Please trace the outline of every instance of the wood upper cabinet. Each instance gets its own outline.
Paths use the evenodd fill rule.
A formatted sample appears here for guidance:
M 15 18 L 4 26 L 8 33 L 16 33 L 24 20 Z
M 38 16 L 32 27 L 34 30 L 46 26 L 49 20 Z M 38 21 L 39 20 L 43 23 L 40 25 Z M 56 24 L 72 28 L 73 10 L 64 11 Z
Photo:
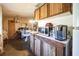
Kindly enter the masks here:
M 72 3 L 64 3 L 62 4 L 63 12 L 67 12 L 68 11 L 72 12 Z
M 35 19 L 38 19 L 36 20 L 46 18 L 50 16 L 54 16 L 59 14 L 64 13 L 69 11 L 72 12 L 72 3 L 46 3 L 42 5 L 42 6 L 35 10 Z
M 45 4 L 41 6 L 40 9 L 40 19 L 46 18 L 47 16 L 47 4 Z
M 39 11 L 39 9 L 36 9 L 34 13 L 34 16 L 35 20 L 39 20 L 40 16 Z
M 50 16 L 56 15 L 62 13 L 69 11 L 71 11 L 71 3 L 49 3 L 48 6 L 49 13 L 47 14 Z
M 62 4 L 60 3 L 51 3 L 47 6 L 49 6 L 49 16 L 52 16 L 62 12 Z

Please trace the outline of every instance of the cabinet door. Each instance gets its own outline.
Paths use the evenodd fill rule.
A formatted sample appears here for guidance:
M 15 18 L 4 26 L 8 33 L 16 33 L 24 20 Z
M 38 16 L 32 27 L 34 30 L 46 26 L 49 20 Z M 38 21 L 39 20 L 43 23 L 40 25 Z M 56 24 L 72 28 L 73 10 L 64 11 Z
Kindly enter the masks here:
M 32 51 L 33 53 L 34 51 L 34 38 L 32 34 L 30 36 L 30 48 Z
M 70 3 L 52 3 L 48 4 L 49 8 L 48 6 L 49 10 L 49 16 L 51 16 L 55 15 L 69 11 L 71 12 L 72 10 L 72 4 Z
M 40 40 L 39 39 L 35 39 L 35 55 L 40 56 L 41 55 L 40 50 Z
M 49 56 L 49 47 L 47 43 L 43 42 L 43 55 L 45 56 Z
M 55 56 L 55 47 L 54 46 L 50 46 L 50 45 L 44 42 L 43 43 L 43 55 L 46 56 Z
M 49 6 L 49 16 L 55 15 L 61 13 L 62 11 L 62 3 L 50 3 Z
M 40 19 L 46 18 L 47 16 L 47 4 L 44 4 L 44 5 L 40 7 Z
M 72 12 L 72 3 L 64 3 L 62 4 L 63 12 L 67 12 L 68 11 Z
M 39 11 L 39 9 L 36 9 L 34 13 L 34 16 L 35 20 L 39 20 L 40 16 Z

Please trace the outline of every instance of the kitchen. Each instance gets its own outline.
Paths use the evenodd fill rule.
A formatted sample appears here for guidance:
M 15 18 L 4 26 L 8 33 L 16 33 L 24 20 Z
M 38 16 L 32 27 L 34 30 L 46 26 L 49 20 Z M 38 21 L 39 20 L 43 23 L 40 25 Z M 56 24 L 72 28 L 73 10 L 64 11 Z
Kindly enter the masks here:
M 15 42 L 19 40 L 24 41 L 21 43 L 26 43 L 24 45 L 24 47 L 22 48 L 27 49 L 27 48 L 33 53 L 32 57 L 33 55 L 38 56 L 72 56 L 72 37 L 73 33 L 72 35 L 73 29 L 73 13 L 72 9 L 73 5 L 72 3 L 41 3 L 35 4 L 27 3 L 29 4 L 25 3 L 27 4 L 1 4 L 1 7 L 3 7 L 3 20 L 2 18 L 3 24 L 2 23 L 3 29 L 3 43 L 5 43 L 1 46 L 4 48 L 7 44 L 11 42 L 11 45 L 13 41 Z M 32 14 L 27 14 L 31 16 L 27 16 L 26 18 L 25 14 L 17 15 L 24 12 L 22 12 L 23 10 L 28 12 L 28 13 L 32 12 Z M 5 50 L 2 49 L 3 55 L 5 54 Z M 24 8 L 26 7 L 23 6 L 28 5 L 26 8 L 25 10 Z M 10 9 L 12 6 L 13 10 L 11 9 L 9 11 L 9 7 Z M 23 8 L 19 7 L 17 6 L 20 6 L 25 7 Z M 14 11 L 16 12 L 12 12 L 14 13 L 12 14 L 11 15 L 12 11 Z M 15 46 L 19 44 L 17 42 Z M 19 12 L 16 11 L 15 10 L 17 9 Z M 21 45 L 22 45 L 23 46 L 22 44 L 21 44 L 20 43 L 19 48 L 20 46 Z M 32 6 L 33 8 L 29 7 Z M 28 10 L 31 9 L 30 11 Z M 15 7 L 16 6 L 18 7 Z M 32 10 L 34 11 L 31 11 Z M 18 50 L 18 47 L 17 48 Z

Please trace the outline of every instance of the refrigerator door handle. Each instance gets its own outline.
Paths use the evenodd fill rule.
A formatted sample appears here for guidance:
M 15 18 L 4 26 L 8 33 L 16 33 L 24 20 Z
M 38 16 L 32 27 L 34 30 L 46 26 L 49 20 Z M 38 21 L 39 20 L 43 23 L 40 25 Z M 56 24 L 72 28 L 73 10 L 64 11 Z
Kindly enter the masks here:
M 79 30 L 79 27 L 73 27 L 73 29 L 78 30 Z

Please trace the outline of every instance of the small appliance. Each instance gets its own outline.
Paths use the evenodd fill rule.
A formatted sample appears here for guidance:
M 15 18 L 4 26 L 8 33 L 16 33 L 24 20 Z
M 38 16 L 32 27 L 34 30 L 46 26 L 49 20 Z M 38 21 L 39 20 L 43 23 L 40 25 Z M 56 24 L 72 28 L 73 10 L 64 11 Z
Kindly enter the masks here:
M 41 27 L 39 27 L 38 30 L 39 33 L 41 33 L 45 34 L 45 28 Z
M 67 27 L 68 29 L 67 25 L 57 25 L 57 27 L 56 25 L 50 33 L 50 36 L 56 39 L 57 40 L 58 40 L 62 41 L 67 39 Z

